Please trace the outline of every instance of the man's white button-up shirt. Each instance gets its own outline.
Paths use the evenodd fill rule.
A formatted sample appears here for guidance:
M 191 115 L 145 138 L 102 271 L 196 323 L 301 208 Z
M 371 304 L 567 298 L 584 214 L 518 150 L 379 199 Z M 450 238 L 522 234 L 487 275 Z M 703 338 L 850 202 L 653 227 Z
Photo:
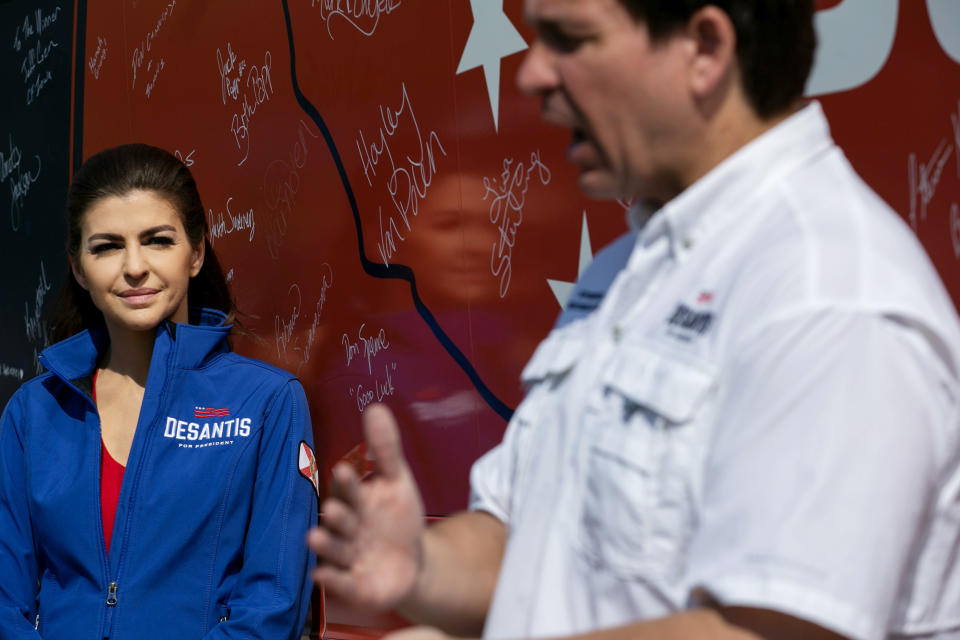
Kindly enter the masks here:
M 571 298 L 602 301 L 593 312 L 566 312 L 522 373 L 529 390 L 500 444 L 473 467 L 471 508 L 488 511 L 508 525 L 509 540 L 485 633 L 490 638 L 568 634 L 654 618 L 707 602 L 766 608 L 792 614 L 857 639 L 909 636 L 960 639 L 960 383 L 960 330 L 955 310 L 926 255 L 908 228 L 857 176 L 831 138 L 819 104 L 813 103 L 734 154 L 599 257 Z

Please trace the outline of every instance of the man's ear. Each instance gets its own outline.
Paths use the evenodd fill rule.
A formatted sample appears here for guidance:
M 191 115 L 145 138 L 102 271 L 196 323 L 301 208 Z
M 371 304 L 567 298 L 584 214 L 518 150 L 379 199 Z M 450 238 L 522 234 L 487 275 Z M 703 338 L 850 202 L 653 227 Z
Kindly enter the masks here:
M 89 290 L 86 279 L 80 267 L 74 258 L 70 257 L 68 259 L 72 273 L 75 279 L 82 288 L 86 290 Z
M 197 247 L 193 249 L 190 267 L 190 277 L 195 277 L 201 269 L 203 265 L 205 257 L 206 240 L 202 240 Z
M 731 80 L 738 76 L 736 49 L 737 45 L 736 30 L 728 14 L 714 5 L 709 5 L 695 12 L 687 22 L 687 36 L 694 45 L 695 51 L 689 67 L 689 77 L 690 89 L 699 102 L 710 104 L 716 104 L 725 92 Z

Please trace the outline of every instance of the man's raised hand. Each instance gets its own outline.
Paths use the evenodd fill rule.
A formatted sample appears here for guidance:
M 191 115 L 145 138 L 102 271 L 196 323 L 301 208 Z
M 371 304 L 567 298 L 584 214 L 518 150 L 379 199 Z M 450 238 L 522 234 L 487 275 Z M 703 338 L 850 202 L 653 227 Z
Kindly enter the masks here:
M 421 567 L 422 557 L 423 507 L 414 479 L 403 455 L 398 426 L 392 413 L 383 405 L 373 404 L 365 410 L 362 420 L 368 451 L 372 454 L 375 470 L 374 476 L 362 483 L 352 466 L 343 462 L 334 465 L 331 495 L 321 504 L 322 525 L 309 533 L 308 543 L 320 562 L 312 577 L 332 593 L 354 605 L 379 610 L 393 609 L 412 593 Z

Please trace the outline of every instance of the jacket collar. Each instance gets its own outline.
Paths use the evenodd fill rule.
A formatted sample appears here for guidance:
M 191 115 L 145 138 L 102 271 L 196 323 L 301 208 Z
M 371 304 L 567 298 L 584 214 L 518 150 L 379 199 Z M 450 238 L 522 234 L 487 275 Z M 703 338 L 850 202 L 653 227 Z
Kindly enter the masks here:
M 173 354 L 172 366 L 179 368 L 196 368 L 215 355 L 229 350 L 226 340 L 233 325 L 225 325 L 226 315 L 220 311 L 209 309 L 190 309 L 190 324 L 161 323 L 156 330 L 153 354 L 154 358 L 161 352 Z M 67 381 L 71 381 L 89 376 L 94 372 L 99 356 L 110 342 L 105 326 L 100 325 L 79 333 L 49 347 L 40 354 L 40 361 L 47 369 Z

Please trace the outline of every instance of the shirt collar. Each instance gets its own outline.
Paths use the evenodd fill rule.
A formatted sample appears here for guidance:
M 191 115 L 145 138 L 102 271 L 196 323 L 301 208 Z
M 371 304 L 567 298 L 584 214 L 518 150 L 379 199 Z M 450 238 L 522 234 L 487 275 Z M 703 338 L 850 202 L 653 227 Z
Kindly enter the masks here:
M 833 147 L 828 124 L 819 102 L 813 101 L 739 149 L 657 211 L 652 211 L 642 203 L 635 204 L 627 215 L 632 228 L 642 227 L 638 237 L 638 244 L 646 246 L 667 234 L 674 256 L 681 256 L 690 251 L 716 228 L 727 222 L 729 216 L 745 215 L 744 204 L 754 195 L 763 191 L 767 185 Z

